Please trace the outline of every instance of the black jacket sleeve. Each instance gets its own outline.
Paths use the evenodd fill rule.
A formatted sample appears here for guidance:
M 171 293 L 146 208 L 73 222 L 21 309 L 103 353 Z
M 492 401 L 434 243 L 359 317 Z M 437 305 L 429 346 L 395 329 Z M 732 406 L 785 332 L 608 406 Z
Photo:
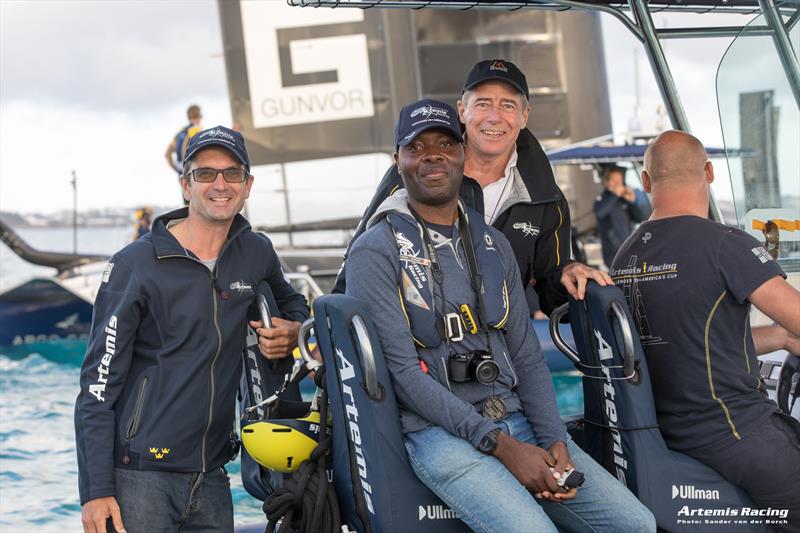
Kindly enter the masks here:
M 114 474 L 115 414 L 114 405 L 123 390 L 133 354 L 133 346 L 144 303 L 139 291 L 136 274 L 116 255 L 110 261 L 96 298 L 86 355 L 80 372 L 80 391 L 76 401 L 75 418 L 76 444 L 78 463 L 80 504 L 96 498 L 115 495 Z
M 559 200 L 548 205 L 542 226 L 542 233 L 537 241 L 535 255 L 533 278 L 535 283 L 534 288 L 537 293 L 541 310 L 548 315 L 557 307 L 568 300 L 568 294 L 560 279 L 563 267 L 571 261 L 570 257 L 571 245 L 570 215 L 568 203 L 562 194 Z

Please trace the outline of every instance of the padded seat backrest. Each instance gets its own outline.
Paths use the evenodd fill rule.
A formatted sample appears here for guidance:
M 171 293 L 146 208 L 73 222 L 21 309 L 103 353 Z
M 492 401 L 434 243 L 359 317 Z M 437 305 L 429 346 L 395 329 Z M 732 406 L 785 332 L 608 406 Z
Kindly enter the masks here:
M 334 482 L 342 513 L 342 522 L 359 532 L 465 532 L 470 530 L 413 473 L 406 454 L 395 395 L 376 332 L 357 299 L 344 295 L 325 295 L 314 301 L 314 328 L 317 344 L 323 357 L 333 425 L 332 461 Z
M 584 302 L 570 299 L 569 318 L 580 362 L 576 367 L 583 373 L 584 405 L 584 450 L 629 488 L 655 515 L 659 528 L 668 531 L 718 531 L 741 520 L 750 521 L 742 515 L 742 508 L 752 508 L 753 504 L 745 492 L 723 479 L 716 471 L 685 455 L 668 449 L 658 429 L 655 409 L 647 366 L 636 328 L 621 290 L 614 286 L 600 286 L 590 281 Z M 763 526 L 737 526 L 735 531 L 763 531 Z

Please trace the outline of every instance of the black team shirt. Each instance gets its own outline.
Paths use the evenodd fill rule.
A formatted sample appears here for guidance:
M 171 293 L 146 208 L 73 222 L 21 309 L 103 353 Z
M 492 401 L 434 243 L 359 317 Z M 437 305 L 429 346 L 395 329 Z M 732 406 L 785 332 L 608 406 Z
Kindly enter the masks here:
M 746 300 L 754 290 L 775 276 L 785 276 L 782 270 L 758 241 L 743 231 L 695 216 L 680 216 L 643 223 L 625 242 L 612 262 L 611 276 L 624 293 L 638 326 L 652 383 L 658 422 L 669 448 L 685 452 L 695 449 L 708 449 L 733 443 L 757 429 L 760 423 L 777 408 L 768 398 L 761 383 L 749 322 L 750 303 Z

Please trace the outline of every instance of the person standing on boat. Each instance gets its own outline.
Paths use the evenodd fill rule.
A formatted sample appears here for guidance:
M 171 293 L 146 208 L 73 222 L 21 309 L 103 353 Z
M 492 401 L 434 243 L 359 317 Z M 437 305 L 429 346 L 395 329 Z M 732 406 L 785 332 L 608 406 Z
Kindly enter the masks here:
M 149 233 L 152 222 L 153 208 L 149 207 L 144 207 L 137 209 L 136 214 L 137 223 L 135 228 L 133 240 L 135 240 Z
M 635 317 L 646 316 L 648 324 L 638 323 L 650 373 L 659 426 L 668 446 L 711 466 L 730 482 L 743 488 L 759 507 L 789 511 L 787 522 L 776 526 L 782 531 L 800 532 L 800 422 L 779 411 L 763 387 L 756 355 L 782 349 L 800 355 L 800 293 L 785 281 L 785 273 L 760 242 L 745 232 L 707 219 L 710 186 L 715 173 L 701 142 L 689 134 L 670 130 L 658 136 L 645 152 L 643 185 L 652 198 L 653 214 L 624 243 L 613 262 L 611 274 L 619 286 L 633 285 L 631 308 L 645 311 L 632 313 Z M 751 328 L 748 320 L 752 304 L 775 322 L 776 326 Z
M 286 282 L 270 239 L 252 231 L 247 221 L 239 214 L 254 182 L 243 135 L 220 125 L 197 134 L 188 145 L 181 184 L 190 206 L 157 217 L 150 232 L 113 256 L 106 267 L 95 304 L 92 329 L 81 374 L 75 416 L 80 498 L 85 532 L 105 532 L 107 521 L 118 531 L 233 531 L 232 502 L 225 465 L 236 453 L 235 404 L 242 368 L 248 315 L 260 283 L 268 283 L 284 318 L 274 317 L 273 328 L 263 328 L 260 321 L 249 324 L 258 330 L 260 351 L 267 358 L 284 357 L 296 344 L 300 323 L 310 315 L 305 299 Z
M 652 211 L 645 192 L 627 187 L 625 183 L 625 168 L 614 165 L 604 170 L 601 177 L 604 189 L 594 202 L 593 209 L 597 222 L 598 231 L 601 238 L 604 263 L 609 269 L 619 248 L 632 231 L 635 223 L 639 223 L 647 219 Z
M 405 186 L 380 204 L 355 242 L 346 263 L 347 293 L 363 303 L 367 315 L 373 318 L 398 399 L 406 447 L 412 467 L 420 480 L 442 499 L 475 531 L 556 531 L 556 525 L 566 529 L 641 533 L 656 530 L 653 515 L 622 485 L 572 442 L 559 415 L 550 375 L 529 318 L 518 268 L 511 246 L 500 231 L 488 225 L 482 215 L 459 202 L 458 194 L 464 171 L 463 140 L 455 109 L 435 100 L 423 100 L 402 108 L 395 132 L 397 148 L 394 158 Z M 585 473 L 585 482 L 579 489 L 561 490 L 556 481 L 572 466 Z
M 188 145 L 192 137 L 202 130 L 201 122 L 202 118 L 200 106 L 192 104 L 187 108 L 187 116 L 189 123 L 180 130 L 173 138 L 167 148 L 165 153 L 165 157 L 168 164 L 173 170 L 177 172 L 180 184 L 184 165 L 184 156 L 187 152 Z M 184 205 L 188 205 L 188 201 L 184 196 Z
M 513 63 L 502 59 L 478 61 L 467 75 L 457 107 L 465 138 L 465 175 L 460 192 L 461 200 L 483 214 L 486 222 L 501 231 L 511 243 L 524 286 L 532 285 L 537 295 L 540 309 L 548 314 L 557 306 L 567 301 L 567 294 L 583 299 L 587 279 L 593 279 L 602 285 L 613 283 L 608 275 L 570 259 L 570 215 L 567 201 L 557 185 L 549 162 L 539 142 L 526 126 L 531 108 L 526 77 Z M 366 223 L 382 202 L 403 184 L 395 164 L 385 174 L 351 241 L 364 231 Z M 346 277 L 344 266 L 338 277 L 334 292 L 345 292 Z

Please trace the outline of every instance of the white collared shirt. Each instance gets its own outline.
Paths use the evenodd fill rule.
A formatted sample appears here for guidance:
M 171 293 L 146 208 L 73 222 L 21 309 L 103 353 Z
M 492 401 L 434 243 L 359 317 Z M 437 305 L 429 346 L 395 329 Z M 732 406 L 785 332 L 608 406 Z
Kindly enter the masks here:
M 518 158 L 517 151 L 514 150 L 508 162 L 504 171 L 504 176 L 498 180 L 483 187 L 484 213 L 486 223 L 490 224 L 501 214 L 500 209 L 505 203 L 511 195 L 513 188 L 513 182 L 515 178 L 516 165 Z

